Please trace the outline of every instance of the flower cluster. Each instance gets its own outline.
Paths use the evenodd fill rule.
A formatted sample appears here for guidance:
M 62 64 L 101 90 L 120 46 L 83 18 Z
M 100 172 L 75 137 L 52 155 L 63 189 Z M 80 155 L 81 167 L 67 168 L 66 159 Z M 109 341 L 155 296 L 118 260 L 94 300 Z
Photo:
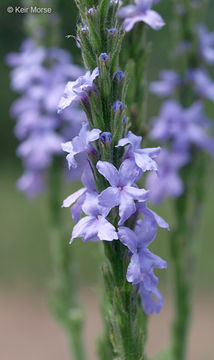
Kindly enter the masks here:
M 214 37 L 213 33 L 209 33 L 203 26 L 197 26 L 194 31 L 198 45 L 196 54 L 197 64 L 188 69 L 181 75 L 172 70 L 165 70 L 160 73 L 160 81 L 151 82 L 150 90 L 161 98 L 168 98 L 163 104 L 160 110 L 160 114 L 154 120 L 153 128 L 150 134 L 151 138 L 170 145 L 170 149 L 163 151 L 158 161 L 159 169 L 159 174 L 149 174 L 147 181 L 148 186 L 152 192 L 151 200 L 155 203 L 160 202 L 166 197 L 176 197 L 181 195 L 184 189 L 182 181 L 179 175 L 180 169 L 190 161 L 193 149 L 203 149 L 214 157 L 214 139 L 209 136 L 207 132 L 211 127 L 211 123 L 205 114 L 203 106 L 203 98 L 214 102 L 214 83 L 211 78 L 206 69 L 204 64 L 212 64 L 214 60 L 213 53 Z M 190 103 L 181 105 L 171 97 L 184 93 L 184 95 L 186 90 L 191 94 Z M 186 46 L 185 51 L 191 53 L 192 48 Z
M 160 153 L 160 148 L 140 149 L 141 137 L 135 136 L 130 130 L 126 137 L 120 139 L 115 148 L 116 152 L 125 147 L 123 158 L 118 170 L 110 161 L 102 161 L 99 150 L 100 146 L 106 148 L 112 144 L 112 134 L 96 128 L 90 130 L 89 123 L 84 122 L 79 134 L 70 141 L 62 144 L 62 149 L 68 153 L 67 160 L 70 167 L 77 167 L 78 153 L 86 153 L 94 162 L 89 161 L 90 166 L 86 165 L 82 178 L 83 188 L 77 191 L 64 200 L 63 207 L 71 207 L 72 218 L 77 222 L 73 229 L 71 243 L 75 238 L 82 237 L 83 241 L 97 241 L 102 240 L 106 241 L 119 240 L 129 249 L 130 262 L 127 273 L 127 280 L 139 289 L 142 299 L 142 303 L 144 310 L 147 314 L 158 313 L 163 305 L 163 299 L 157 288 L 158 279 L 154 273 L 154 268 L 166 268 L 166 262 L 150 252 L 147 247 L 155 238 L 157 231 L 157 226 L 168 228 L 164 220 L 147 208 L 146 201 L 149 197 L 149 191 L 138 188 L 137 182 L 145 171 L 158 170 L 154 158 Z M 81 77 L 74 83 L 70 83 L 66 86 L 65 93 L 59 104 L 60 111 L 77 100 L 88 103 L 92 92 L 97 93 L 95 81 L 98 75 L 97 69 L 83 77 Z M 102 181 L 105 185 L 103 191 L 98 191 L 94 180 L 97 176 L 101 176 Z M 123 109 L 123 104 L 119 101 L 113 104 L 113 112 L 119 114 Z M 138 219 L 133 231 L 128 226 L 129 219 Z M 119 218 L 116 222 L 112 220 L 117 208 Z M 83 212 L 86 216 L 81 218 Z M 156 297 L 157 301 L 152 297 Z
M 73 64 L 70 55 L 65 51 L 59 48 L 46 48 L 42 46 L 38 46 L 32 39 L 26 39 L 23 43 L 19 53 L 12 53 L 7 56 L 7 62 L 13 69 L 11 73 L 11 85 L 13 89 L 21 94 L 21 97 L 15 101 L 12 107 L 12 114 L 16 119 L 15 133 L 18 139 L 22 143 L 18 146 L 17 153 L 22 160 L 25 171 L 23 175 L 18 181 L 17 186 L 29 196 L 34 196 L 44 188 L 45 182 L 45 171 L 50 165 L 54 156 L 62 154 L 61 146 L 61 142 L 69 137 L 78 133 L 80 127 L 80 123 L 84 118 L 84 113 L 74 106 L 71 111 L 65 112 L 62 116 L 58 116 L 56 107 L 63 92 L 66 82 L 70 79 L 74 79 L 83 73 L 83 69 Z
M 96 7 L 86 9 L 81 1 L 77 3 L 81 17 L 81 23 L 77 27 L 77 43 L 81 51 L 85 65 L 88 70 L 86 74 L 75 81 L 68 82 L 58 107 L 60 113 L 74 104 L 80 103 L 83 107 L 87 116 L 87 122 L 83 122 L 79 134 L 69 141 L 62 144 L 62 148 L 67 154 L 68 168 L 78 168 L 79 158 L 85 158 L 85 166 L 82 176 L 83 187 L 66 198 L 63 203 L 62 207 L 70 207 L 73 220 L 77 222 L 72 231 L 71 242 L 76 238 L 82 237 L 83 241 L 104 241 L 108 242 L 117 241 L 126 254 L 124 260 L 128 264 L 127 275 L 127 281 L 132 283 L 141 296 L 143 309 L 148 314 L 159 312 L 163 304 L 163 299 L 157 288 L 158 279 L 153 272 L 155 268 L 166 268 L 166 262 L 146 249 L 156 236 L 157 227 L 168 228 L 164 220 L 147 208 L 146 203 L 150 195 L 149 191 L 140 187 L 139 180 L 146 171 L 157 171 L 157 165 L 154 159 L 160 154 L 160 148 L 141 148 L 141 137 L 136 135 L 129 131 L 130 125 L 125 102 L 127 86 L 127 77 L 119 68 L 119 55 L 124 33 L 118 22 L 117 12 L 121 17 L 122 11 L 126 11 L 126 7 L 119 9 L 121 4 L 117 1 L 102 2 Z M 152 16 L 156 17 L 160 16 L 151 10 L 153 1 L 144 1 L 142 6 L 136 2 L 136 8 L 140 11 L 145 13 L 145 20 Z

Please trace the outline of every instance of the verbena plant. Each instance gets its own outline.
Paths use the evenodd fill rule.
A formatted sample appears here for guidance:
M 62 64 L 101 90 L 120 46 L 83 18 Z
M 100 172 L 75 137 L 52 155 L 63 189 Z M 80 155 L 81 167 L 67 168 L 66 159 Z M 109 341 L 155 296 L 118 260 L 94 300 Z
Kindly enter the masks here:
M 203 110 L 203 98 L 214 101 L 214 86 L 205 67 L 214 63 L 214 36 L 198 22 L 205 4 L 184 0 L 179 4 L 173 3 L 174 14 L 171 33 L 175 34 L 171 69 L 162 71 L 160 81 L 152 82 L 149 90 L 159 96 L 168 98 L 162 106 L 159 116 L 152 123 L 147 120 L 146 71 L 150 47 L 147 40 L 147 29 L 160 30 L 165 24 L 161 16 L 152 8 L 159 0 L 136 0 L 132 3 L 109 0 L 75 0 L 78 11 L 77 34 L 66 36 L 74 39 L 81 53 L 85 70 L 74 64 L 68 52 L 51 45 L 50 30 L 56 46 L 58 27 L 55 17 L 44 20 L 30 16 L 26 25 L 30 38 L 23 43 L 20 53 L 8 55 L 7 61 L 13 68 L 11 79 L 13 88 L 22 94 L 13 106 L 12 111 L 17 120 L 15 132 L 20 142 L 16 153 L 21 157 L 25 171 L 18 183 L 19 189 L 26 192 L 28 196 L 34 196 L 46 186 L 49 191 L 51 239 L 54 274 L 51 308 L 66 330 L 73 356 L 77 360 L 87 359 L 82 342 L 82 312 L 78 305 L 62 210 L 60 208 L 64 150 L 70 171 L 79 169 L 83 187 L 66 198 L 61 206 L 71 208 L 72 219 L 77 223 L 73 228 L 70 244 L 78 237 L 85 241 L 102 241 L 106 260 L 102 268 L 105 290 L 102 312 L 104 328 L 97 345 L 98 359 L 103 360 L 142 360 L 148 358 L 145 351 L 148 319 L 151 314 L 160 312 L 165 300 L 157 288 L 158 280 L 154 268 L 166 269 L 166 262 L 147 248 L 156 238 L 158 227 L 169 229 L 169 225 L 146 204 L 150 201 L 157 204 L 167 197 L 174 198 L 175 220 L 170 236 L 171 261 L 174 270 L 175 317 L 172 333 L 172 345 L 156 359 L 185 360 L 187 337 L 190 316 L 193 281 L 191 264 L 195 262 L 196 253 L 193 244 L 194 230 L 200 217 L 204 194 L 207 159 L 202 150 L 214 155 L 214 141 L 207 133 L 210 124 Z M 157 141 L 157 147 L 141 148 L 142 141 Z

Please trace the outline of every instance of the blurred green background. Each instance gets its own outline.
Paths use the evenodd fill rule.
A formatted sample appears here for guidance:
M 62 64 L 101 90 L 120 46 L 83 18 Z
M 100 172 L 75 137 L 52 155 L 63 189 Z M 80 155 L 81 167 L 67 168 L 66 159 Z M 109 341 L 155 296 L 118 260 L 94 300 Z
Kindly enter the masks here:
M 18 50 L 21 43 L 25 36 L 23 25 L 25 15 L 17 14 L 8 14 L 6 10 L 7 6 L 17 5 L 17 1 L 1 0 L 0 25 L 1 61 L 0 65 L 1 91 L 1 108 L 0 155 L 1 170 L 0 181 L 1 196 L 0 207 L 1 211 L 0 224 L 1 233 L 0 252 L 0 276 L 2 286 L 10 286 L 21 283 L 42 288 L 47 286 L 47 282 L 51 275 L 51 262 L 49 252 L 49 245 L 47 223 L 47 196 L 43 195 L 32 201 L 27 200 L 24 195 L 16 190 L 15 183 L 22 172 L 21 164 L 15 154 L 17 143 L 13 133 L 14 121 L 10 116 L 9 108 L 17 95 L 10 89 L 9 80 L 9 69 L 5 63 L 5 55 L 9 52 Z M 207 193 L 202 220 L 198 230 L 200 249 L 199 263 L 197 273 L 197 288 L 202 290 L 214 290 L 213 278 L 214 274 L 213 259 L 214 246 L 213 235 L 213 214 L 214 190 L 212 181 L 214 172 L 213 162 L 210 158 L 210 166 L 207 177 Z M 101 250 L 96 244 L 84 244 L 80 241 L 76 241 L 72 246 L 75 259 L 82 283 L 97 283 Z M 168 56 L 171 45 L 169 39 L 169 26 L 165 26 L 163 30 L 159 32 L 149 31 L 149 37 L 152 43 L 152 51 L 149 65 L 148 78 L 152 80 L 157 78 L 159 70 L 168 66 L 169 62 Z M 74 41 L 65 39 L 65 34 L 75 33 L 76 11 L 72 1 L 64 0 L 59 2 L 58 8 L 54 9 L 61 15 L 61 44 L 75 54 L 76 59 L 79 55 L 79 51 L 74 45 Z M 167 234 L 161 230 L 155 245 L 160 253 L 167 259 Z M 171 22 L 170 9 L 171 0 L 164 0 L 159 8 L 167 24 Z M 164 206 L 158 207 L 157 212 L 164 217 L 170 223 L 172 219 L 170 202 L 166 202 Z M 155 98 L 150 96 L 148 118 L 157 114 L 160 102 Z M 208 13 L 207 22 L 212 30 L 212 15 L 214 8 L 214 3 Z M 72 186 L 68 185 L 61 196 L 61 200 L 68 194 L 72 192 Z M 70 231 L 72 228 L 72 224 L 68 210 L 62 210 L 70 223 Z M 208 107 L 209 114 L 214 116 L 214 108 Z

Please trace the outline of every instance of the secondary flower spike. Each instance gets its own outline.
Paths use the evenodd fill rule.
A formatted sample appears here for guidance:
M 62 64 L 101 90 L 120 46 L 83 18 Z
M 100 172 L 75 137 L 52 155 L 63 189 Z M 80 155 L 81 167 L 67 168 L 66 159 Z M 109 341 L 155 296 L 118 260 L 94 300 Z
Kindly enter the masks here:
M 21 93 L 21 97 L 14 102 L 11 109 L 12 116 L 16 119 L 15 134 L 19 141 L 21 142 L 17 150 L 17 155 L 21 157 L 24 169 L 24 174 L 17 182 L 18 189 L 25 192 L 28 197 L 33 197 L 46 188 L 47 173 L 48 169 L 51 165 L 54 157 L 62 155 L 61 143 L 76 135 L 79 131 L 81 122 L 85 119 L 84 113 L 75 105 L 71 111 L 67 110 L 59 116 L 56 112 L 58 103 L 68 79 L 75 79 L 83 74 L 83 69 L 72 63 L 72 59 L 69 53 L 59 48 L 48 48 L 43 46 L 39 46 L 31 39 L 25 39 L 19 52 L 9 54 L 6 59 L 7 63 L 14 68 L 11 73 L 11 85 L 13 89 Z

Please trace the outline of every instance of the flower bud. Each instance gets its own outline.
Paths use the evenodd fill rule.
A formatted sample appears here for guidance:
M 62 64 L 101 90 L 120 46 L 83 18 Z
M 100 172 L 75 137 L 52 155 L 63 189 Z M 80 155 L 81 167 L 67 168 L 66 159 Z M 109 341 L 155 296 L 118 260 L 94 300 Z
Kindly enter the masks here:
M 105 63 L 108 59 L 108 54 L 106 53 L 101 53 L 100 57 L 99 57 L 101 61 L 102 59 Z
M 114 80 L 118 80 L 120 82 L 123 80 L 124 76 L 123 72 L 122 71 L 118 71 L 115 75 Z
M 113 109 L 114 113 L 115 113 L 119 110 L 121 113 L 123 109 L 123 103 L 121 101 L 117 100 L 113 105 Z
M 103 132 L 100 136 L 100 138 L 103 144 L 106 145 L 107 143 L 111 143 L 112 142 L 111 133 L 109 132 Z
M 92 17 L 94 13 L 94 10 L 95 9 L 91 8 L 88 10 L 88 15 L 89 13 Z
M 110 36 L 113 38 L 115 34 L 116 29 L 114 28 L 112 28 L 108 30 Z

